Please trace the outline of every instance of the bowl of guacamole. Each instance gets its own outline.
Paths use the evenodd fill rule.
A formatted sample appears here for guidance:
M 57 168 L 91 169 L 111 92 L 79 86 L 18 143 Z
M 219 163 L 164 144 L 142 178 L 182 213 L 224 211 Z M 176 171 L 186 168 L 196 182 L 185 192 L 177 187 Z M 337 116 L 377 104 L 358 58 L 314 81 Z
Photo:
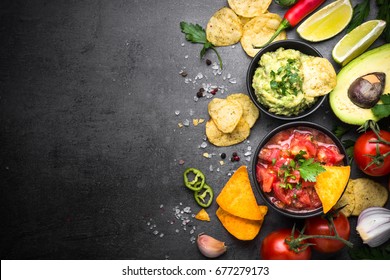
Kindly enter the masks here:
M 251 62 L 248 69 L 246 82 L 248 91 L 252 100 L 261 111 L 268 115 L 278 119 L 287 120 L 296 120 L 307 116 L 319 108 L 325 99 L 328 92 L 330 92 L 329 88 L 323 89 L 323 85 L 329 84 L 327 75 L 320 85 L 313 85 L 313 81 L 317 83 L 316 75 L 320 72 L 326 73 L 328 70 L 320 71 L 314 67 L 311 74 L 310 71 L 311 64 L 319 64 L 312 59 L 320 58 L 324 60 L 320 52 L 310 45 L 298 40 L 283 40 L 272 43 L 258 52 Z M 329 80 L 333 80 L 336 74 L 330 63 L 326 60 L 326 66 L 330 73 Z M 322 67 L 323 61 L 319 61 Z

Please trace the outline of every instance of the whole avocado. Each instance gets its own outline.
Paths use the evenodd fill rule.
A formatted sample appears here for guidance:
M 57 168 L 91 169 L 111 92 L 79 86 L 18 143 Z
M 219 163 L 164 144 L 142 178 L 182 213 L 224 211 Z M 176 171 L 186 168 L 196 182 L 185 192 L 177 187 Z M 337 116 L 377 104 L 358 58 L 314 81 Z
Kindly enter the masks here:
M 360 107 L 354 104 L 348 97 L 348 89 L 353 82 L 360 77 L 373 72 L 382 72 L 386 74 L 385 88 L 384 89 L 383 94 L 390 94 L 390 44 L 385 44 L 381 46 L 368 51 L 359 56 L 343 67 L 337 75 L 337 84 L 329 96 L 329 100 L 331 108 L 335 115 L 343 122 L 354 125 L 362 125 L 369 119 L 376 121 L 380 119 L 373 114 L 370 108 L 366 109 Z

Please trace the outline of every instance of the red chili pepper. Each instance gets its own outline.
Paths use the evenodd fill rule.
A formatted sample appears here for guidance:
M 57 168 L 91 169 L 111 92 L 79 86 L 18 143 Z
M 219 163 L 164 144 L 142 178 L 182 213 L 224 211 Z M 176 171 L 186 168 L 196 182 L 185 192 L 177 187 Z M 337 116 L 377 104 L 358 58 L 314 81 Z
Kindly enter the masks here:
M 254 46 L 254 48 L 262 48 L 266 46 L 270 43 L 284 30 L 290 27 L 294 27 L 304 18 L 312 12 L 322 4 L 326 0 L 297 0 L 299 1 L 286 12 L 282 21 L 276 31 L 273 35 L 268 42 L 261 46 Z

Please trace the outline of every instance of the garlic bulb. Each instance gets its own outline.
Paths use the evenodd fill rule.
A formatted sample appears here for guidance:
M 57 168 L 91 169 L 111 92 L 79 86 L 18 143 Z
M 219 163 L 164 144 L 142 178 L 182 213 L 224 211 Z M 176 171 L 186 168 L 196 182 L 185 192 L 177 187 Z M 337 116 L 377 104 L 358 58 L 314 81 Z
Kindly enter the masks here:
M 357 226 L 356 229 L 363 241 L 363 243 L 367 244 L 371 247 L 376 247 L 386 242 L 390 237 L 390 210 L 382 207 L 371 207 L 362 211 L 358 218 Z
M 218 240 L 210 236 L 200 233 L 198 236 L 197 240 L 197 244 L 200 251 L 203 255 L 209 258 L 215 258 L 221 255 L 226 252 L 227 248 L 227 247 L 224 242 Z

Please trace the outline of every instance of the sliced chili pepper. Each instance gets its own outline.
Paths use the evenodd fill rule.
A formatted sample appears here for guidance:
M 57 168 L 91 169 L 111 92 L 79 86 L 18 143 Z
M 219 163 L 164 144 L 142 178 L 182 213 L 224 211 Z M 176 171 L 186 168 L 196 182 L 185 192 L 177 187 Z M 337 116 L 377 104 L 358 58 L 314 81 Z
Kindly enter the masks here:
M 272 42 L 282 31 L 290 27 L 294 27 L 304 18 L 320 6 L 326 0 L 298 0 L 298 2 L 293 6 L 285 13 L 284 17 L 279 26 L 273 35 L 268 42 L 263 45 L 259 46 L 252 46 L 255 48 L 262 48 L 266 46 Z
M 202 189 L 205 183 L 205 177 L 203 173 L 199 170 L 195 168 L 190 168 L 186 169 L 183 175 L 184 179 L 184 182 L 185 186 L 193 191 L 198 191 Z M 191 173 L 193 173 L 195 176 L 193 180 L 191 181 L 189 181 L 188 175 Z
M 213 200 L 214 194 L 213 190 L 209 185 L 205 184 L 204 184 L 202 189 L 194 192 L 194 197 L 197 203 L 202 207 L 206 208 L 210 206 Z

